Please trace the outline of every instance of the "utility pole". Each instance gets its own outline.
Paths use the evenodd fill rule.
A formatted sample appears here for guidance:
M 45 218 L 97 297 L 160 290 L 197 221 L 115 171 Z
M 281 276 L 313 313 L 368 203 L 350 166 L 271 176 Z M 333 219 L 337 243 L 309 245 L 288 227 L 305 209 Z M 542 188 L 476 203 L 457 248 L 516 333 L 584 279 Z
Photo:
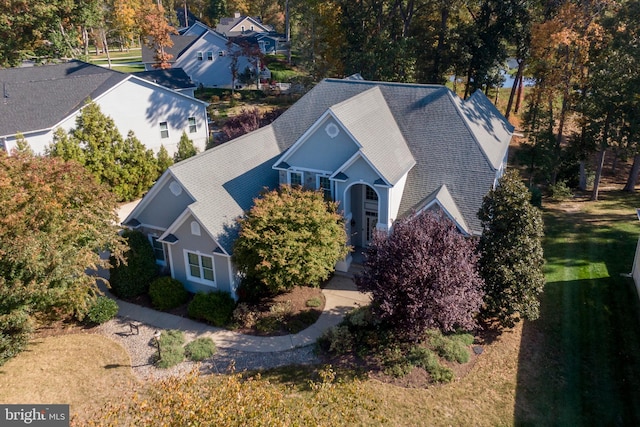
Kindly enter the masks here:
M 189 27 L 188 22 L 188 13 L 187 4 L 186 0 L 185 0 L 183 4 L 184 4 L 184 11 L 185 23 L 185 27 Z
M 290 21 L 289 4 L 289 0 L 285 0 L 285 35 L 288 52 L 288 62 L 290 65 L 292 61 L 291 53 L 290 30 Z

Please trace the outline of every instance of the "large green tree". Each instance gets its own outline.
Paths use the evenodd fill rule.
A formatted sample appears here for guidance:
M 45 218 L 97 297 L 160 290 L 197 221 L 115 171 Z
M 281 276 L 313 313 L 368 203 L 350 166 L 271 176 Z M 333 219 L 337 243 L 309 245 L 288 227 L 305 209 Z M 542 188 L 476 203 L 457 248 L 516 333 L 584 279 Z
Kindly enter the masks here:
M 478 248 L 481 257 L 479 264 L 481 274 L 485 282 L 484 316 L 487 318 L 496 317 L 502 326 L 511 327 L 521 318 L 533 320 L 539 317 L 539 295 L 543 290 L 545 281 L 543 271 L 544 262 L 542 245 L 543 225 L 541 212 L 530 203 L 531 195 L 515 170 L 509 170 L 501 177 L 497 188 L 486 195 L 478 215 L 483 229 Z
M 165 145 L 161 145 L 156 157 L 157 164 L 158 176 L 162 175 L 174 162 L 172 157 L 169 156 L 168 152 L 164 146 Z
M 174 155 L 174 162 L 178 162 L 194 156 L 199 152 L 198 148 L 194 144 L 192 140 L 187 136 L 186 132 L 183 131 L 177 149 L 176 153 Z
M 107 185 L 120 201 L 133 200 L 140 197 L 148 190 L 159 175 L 157 161 L 152 151 L 145 148 L 130 130 L 127 139 L 123 139 L 112 118 L 103 114 L 98 104 L 90 101 L 76 118 L 76 127 L 67 134 L 62 130 L 58 129 L 54 134 L 54 139 L 47 152 L 52 156 L 75 161 L 85 166 L 99 182 Z
M 81 319 L 98 293 L 96 282 L 98 268 L 108 268 L 108 261 L 100 257 L 100 250 L 110 249 L 117 258 L 122 253 L 123 245 L 116 228 L 116 199 L 81 166 L 74 162 L 64 162 L 56 158 L 33 156 L 16 153 L 10 157 L 0 152 L 0 365 L 21 350 L 37 320 L 44 316 L 71 315 Z
M 240 232 L 233 249 L 233 259 L 240 272 L 251 282 L 257 282 L 271 293 L 279 293 L 300 285 L 317 286 L 333 272 L 336 263 L 347 255 L 346 236 L 343 219 L 337 211 L 337 202 L 325 202 L 323 193 L 298 187 L 283 186 L 267 193 L 256 199 L 254 205 L 239 222 Z

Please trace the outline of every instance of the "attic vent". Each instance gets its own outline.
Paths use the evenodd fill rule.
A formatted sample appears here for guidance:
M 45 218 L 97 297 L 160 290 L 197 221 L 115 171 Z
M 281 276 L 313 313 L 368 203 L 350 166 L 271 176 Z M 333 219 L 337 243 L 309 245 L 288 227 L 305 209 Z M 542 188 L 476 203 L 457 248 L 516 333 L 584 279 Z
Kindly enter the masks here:
M 176 181 L 172 181 L 169 186 L 169 188 L 171 192 L 174 196 L 179 196 L 182 192 L 182 188 Z
M 335 138 L 339 133 L 340 132 L 338 127 L 334 123 L 330 123 L 325 127 L 325 131 L 330 138 Z

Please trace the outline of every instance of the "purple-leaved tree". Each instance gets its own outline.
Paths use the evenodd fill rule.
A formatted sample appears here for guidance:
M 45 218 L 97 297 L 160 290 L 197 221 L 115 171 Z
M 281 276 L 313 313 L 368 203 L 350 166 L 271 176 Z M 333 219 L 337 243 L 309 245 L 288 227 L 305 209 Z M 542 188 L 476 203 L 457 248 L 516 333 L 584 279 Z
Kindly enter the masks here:
M 390 325 L 395 330 L 398 340 L 417 341 L 423 337 L 426 330 L 436 328 L 446 332 L 454 331 L 458 328 L 469 330 L 477 326 L 476 317 L 481 307 L 483 298 L 483 281 L 478 273 L 475 241 L 465 237 L 457 231 L 453 223 L 441 213 L 430 211 L 395 221 L 391 234 L 377 232 L 366 252 L 363 273 L 356 276 L 355 280 L 359 290 L 372 293 L 372 312 Z

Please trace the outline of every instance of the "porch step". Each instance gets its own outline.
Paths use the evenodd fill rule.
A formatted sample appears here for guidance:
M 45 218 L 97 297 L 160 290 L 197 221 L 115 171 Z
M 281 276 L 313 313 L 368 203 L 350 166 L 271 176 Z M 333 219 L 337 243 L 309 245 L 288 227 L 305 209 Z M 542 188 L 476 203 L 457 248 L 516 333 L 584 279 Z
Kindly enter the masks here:
M 354 279 L 356 274 L 362 273 L 364 271 L 364 267 L 360 264 L 356 264 L 352 263 L 350 267 L 348 272 L 342 272 L 336 271 L 335 274 Z

